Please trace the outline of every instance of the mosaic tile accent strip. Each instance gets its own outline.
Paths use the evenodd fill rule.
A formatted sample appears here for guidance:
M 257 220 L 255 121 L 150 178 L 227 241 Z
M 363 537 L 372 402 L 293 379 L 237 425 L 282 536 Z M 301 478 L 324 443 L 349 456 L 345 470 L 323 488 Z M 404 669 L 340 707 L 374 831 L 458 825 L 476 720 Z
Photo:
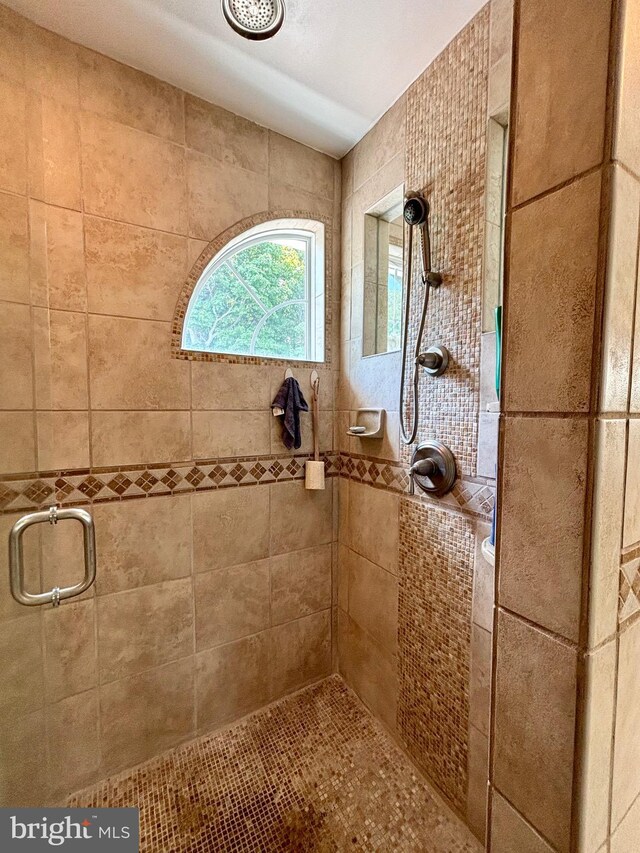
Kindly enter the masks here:
M 619 607 L 618 614 L 619 624 L 640 611 L 640 557 L 634 557 L 636 558 L 623 562 L 620 567 L 619 586 Z
M 471 610 L 474 556 L 474 525 L 473 520 L 404 498 L 400 503 L 398 666 L 399 670 L 398 727 L 411 755 L 441 789 L 455 806 L 463 811 L 466 807 L 471 626 Z
M 433 796 L 428 785 L 338 676 L 333 676 L 258 713 L 231 728 L 193 741 L 141 766 L 70 797 L 68 806 L 98 807 L 135 806 L 140 807 L 141 853 L 210 853 L 222 851 L 301 851 L 369 851 L 379 853 L 427 851 L 434 853 L 481 853 L 480 845 L 457 818 Z
M 310 456 L 241 457 L 230 459 L 158 464 L 108 469 L 102 468 L 40 473 L 5 478 L 0 484 L 0 513 L 36 510 L 56 503 L 60 505 L 78 505 L 242 486 L 258 485 L 303 478 L 305 462 Z M 323 454 L 326 477 L 338 475 L 338 458 L 332 454 Z
M 332 277 L 333 261 L 333 232 L 332 221 L 326 217 L 310 211 L 294 210 L 274 210 L 253 215 L 235 224 L 223 232 L 207 245 L 191 269 L 178 299 L 172 324 L 171 341 L 171 349 L 172 357 L 191 361 L 202 361 L 238 364 L 289 364 L 287 360 L 227 354 L 199 352 L 182 349 L 181 345 L 184 320 L 190 299 L 203 271 L 212 258 L 233 239 L 247 230 L 265 222 L 278 219 L 309 219 L 322 222 L 325 228 L 325 365 L 331 365 L 331 358 L 333 287 Z M 295 361 L 296 366 L 300 368 L 318 368 L 318 363 Z
M 640 557 L 640 542 L 637 542 L 623 549 L 621 553 L 621 564 L 624 564 L 633 560 Z
M 432 253 L 433 268 L 444 275 L 444 283 L 431 297 L 424 341 L 445 344 L 452 356 L 449 368 L 438 380 L 420 382 L 420 416 L 418 437 L 436 436 L 450 446 L 456 457 L 461 476 L 472 477 L 477 473 L 477 434 L 479 402 L 480 349 L 484 231 L 484 195 L 488 76 L 489 8 L 487 4 L 454 39 L 409 89 L 407 99 L 407 118 L 406 187 L 424 191 L 431 205 Z M 412 353 L 419 324 L 423 290 L 417 272 L 420 268 L 416 245 L 414 295 L 411 306 L 408 353 Z M 402 461 L 409 462 L 410 450 L 402 449 Z
M 410 494 L 410 480 L 406 463 L 392 462 L 356 455 L 341 453 L 340 457 L 339 472 L 341 476 L 375 487 L 406 494 Z M 416 495 L 417 499 L 429 504 L 452 509 L 486 519 L 490 519 L 495 501 L 495 484 L 480 478 L 458 480 L 451 493 L 441 498 L 431 498 L 425 495 Z
M 304 463 L 310 456 L 235 457 L 228 459 L 133 466 L 7 475 L 0 483 L 0 514 L 36 509 L 56 503 L 63 505 L 76 505 L 246 485 L 261 484 L 304 477 Z M 323 453 L 327 477 L 340 476 L 373 486 L 409 495 L 410 483 L 406 465 L 357 455 Z M 423 502 L 446 507 L 482 518 L 490 518 L 495 498 L 495 489 L 491 481 L 476 480 L 459 480 L 449 495 L 439 499 L 418 496 Z

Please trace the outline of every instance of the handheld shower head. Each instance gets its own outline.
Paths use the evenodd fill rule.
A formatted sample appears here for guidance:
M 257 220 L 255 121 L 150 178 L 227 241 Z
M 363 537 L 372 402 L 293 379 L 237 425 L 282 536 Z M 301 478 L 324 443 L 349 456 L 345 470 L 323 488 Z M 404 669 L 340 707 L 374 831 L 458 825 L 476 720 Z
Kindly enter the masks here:
M 418 388 L 419 378 L 418 367 L 423 365 L 433 376 L 438 376 L 446 369 L 448 362 L 448 353 L 444 347 L 432 347 L 425 353 L 420 352 L 425 325 L 431 288 L 437 288 L 442 282 L 442 275 L 431 270 L 431 248 L 429 228 L 429 203 L 423 195 L 417 192 L 408 192 L 405 197 L 403 216 L 409 227 L 406 250 L 406 281 L 404 305 L 404 324 L 402 338 L 402 352 L 399 409 L 400 413 L 400 432 L 403 443 L 407 445 L 412 444 L 418 433 Z M 407 352 L 411 299 L 414 225 L 418 227 L 422 273 L 422 281 L 424 286 L 422 308 L 418 330 L 416 338 L 412 372 L 413 404 L 412 424 L 409 430 L 405 429 L 405 401 L 404 390 L 407 362 Z
M 403 211 L 403 215 L 406 223 L 411 226 L 423 225 L 427 219 L 429 211 L 429 205 L 425 198 L 418 193 L 414 192 L 408 192 L 405 197 L 405 201 Z

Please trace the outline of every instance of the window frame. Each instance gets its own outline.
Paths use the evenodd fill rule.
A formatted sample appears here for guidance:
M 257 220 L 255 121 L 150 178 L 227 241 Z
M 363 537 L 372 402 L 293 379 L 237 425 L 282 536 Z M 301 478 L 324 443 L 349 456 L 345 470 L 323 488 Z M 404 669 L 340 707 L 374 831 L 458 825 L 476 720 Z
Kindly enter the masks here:
M 326 345 L 326 304 L 325 246 L 327 226 L 323 220 L 307 218 L 283 216 L 267 220 L 242 231 L 222 246 L 207 262 L 198 276 L 189 296 L 180 333 L 180 350 L 188 355 L 215 356 L 273 362 L 284 361 L 318 363 L 325 363 Z M 287 300 L 268 310 L 261 302 L 259 293 L 253 293 L 250 284 L 241 279 L 240 283 L 254 300 L 266 313 L 260 318 L 253 331 L 250 352 L 239 352 L 193 348 L 186 340 L 190 312 L 197 301 L 199 293 L 207 280 L 236 254 L 245 249 L 261 243 L 287 239 L 305 243 L 305 299 Z M 283 307 L 294 304 L 305 305 L 305 354 L 299 358 L 286 355 L 264 355 L 253 351 L 258 334 L 270 317 Z

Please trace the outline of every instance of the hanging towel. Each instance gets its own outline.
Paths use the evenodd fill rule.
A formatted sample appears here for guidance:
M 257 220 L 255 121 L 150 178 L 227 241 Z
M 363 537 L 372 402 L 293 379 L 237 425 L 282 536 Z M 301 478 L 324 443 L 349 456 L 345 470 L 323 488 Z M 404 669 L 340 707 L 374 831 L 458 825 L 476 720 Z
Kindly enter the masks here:
M 282 418 L 282 440 L 287 449 L 299 449 L 301 445 L 300 419 L 299 415 L 300 411 L 308 412 L 309 408 L 296 379 L 288 376 L 284 381 L 272 403 L 273 414 Z

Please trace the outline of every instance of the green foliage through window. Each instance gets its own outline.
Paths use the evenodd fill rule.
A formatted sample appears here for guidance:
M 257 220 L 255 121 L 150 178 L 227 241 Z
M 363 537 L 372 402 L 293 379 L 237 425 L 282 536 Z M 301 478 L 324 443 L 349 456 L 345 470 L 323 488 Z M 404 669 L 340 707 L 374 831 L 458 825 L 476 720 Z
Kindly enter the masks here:
M 313 356 L 312 350 L 315 339 L 311 316 L 313 272 L 309 265 L 315 262 L 313 232 L 272 232 L 248 238 L 229 250 L 221 252 L 205 271 L 192 296 L 184 325 L 183 346 L 190 350 L 304 360 Z

